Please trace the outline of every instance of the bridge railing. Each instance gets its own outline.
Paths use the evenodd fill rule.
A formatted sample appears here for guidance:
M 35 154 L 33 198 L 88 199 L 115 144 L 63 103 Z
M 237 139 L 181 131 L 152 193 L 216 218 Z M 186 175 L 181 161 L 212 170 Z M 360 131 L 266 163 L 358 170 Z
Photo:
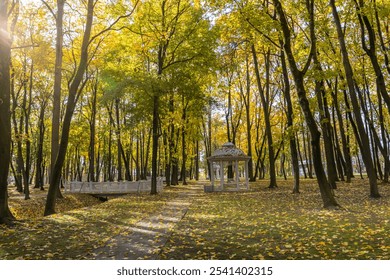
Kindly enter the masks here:
M 77 193 L 100 194 L 113 194 L 134 193 L 147 192 L 151 190 L 151 180 L 141 180 L 139 181 L 131 181 L 109 182 L 88 182 L 72 181 L 65 185 L 65 192 L 70 193 Z M 157 190 L 158 192 L 162 191 L 164 178 L 159 176 L 157 179 Z

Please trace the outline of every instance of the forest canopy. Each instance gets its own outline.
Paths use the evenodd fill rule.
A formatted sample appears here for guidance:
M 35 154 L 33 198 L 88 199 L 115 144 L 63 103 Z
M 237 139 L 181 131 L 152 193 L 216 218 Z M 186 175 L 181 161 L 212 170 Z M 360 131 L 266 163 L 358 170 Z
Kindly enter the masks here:
M 368 176 L 367 194 L 374 199 L 380 197 L 379 181 L 388 182 L 390 169 L 389 149 L 390 71 L 390 1 L 386 0 L 326 0 L 285 1 L 225 0 L 219 1 L 177 0 L 0 0 L 0 223 L 14 219 L 8 207 L 7 186 L 14 186 L 29 199 L 29 188 L 49 188 L 45 215 L 55 214 L 55 200 L 61 193 L 60 186 L 70 181 L 123 181 L 150 180 L 151 194 L 157 194 L 157 177 L 162 176 L 168 186 L 208 177 L 211 169 L 206 159 L 225 142 L 231 142 L 250 156 L 248 177 L 251 181 L 268 179 L 270 188 L 276 188 L 280 179 L 294 177 L 291 191 L 299 193 L 299 178 L 316 178 L 324 208 L 340 207 L 333 194 L 339 180 L 349 182 L 355 176 Z

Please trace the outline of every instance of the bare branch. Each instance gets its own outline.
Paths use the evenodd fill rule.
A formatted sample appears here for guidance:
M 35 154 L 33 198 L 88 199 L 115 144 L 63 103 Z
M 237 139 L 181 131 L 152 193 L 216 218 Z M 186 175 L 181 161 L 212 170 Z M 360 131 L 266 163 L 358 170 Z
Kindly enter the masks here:
M 164 70 L 175 64 L 187 62 L 192 60 L 196 58 L 199 55 L 193 55 L 195 56 L 191 56 L 191 57 L 179 60 L 178 60 L 171 62 L 165 66 L 163 67 L 163 71 Z
M 32 48 L 39 47 L 39 45 L 37 44 L 30 44 L 32 45 L 27 45 L 19 46 L 11 47 L 11 49 L 19 49 L 28 48 Z
M 53 10 L 45 0 L 41 0 L 43 4 L 47 7 L 49 11 L 52 15 L 54 18 L 55 19 L 57 18 L 55 12 Z
M 120 16 L 112 23 L 109 26 L 98 33 L 96 35 L 92 36 L 88 43 L 89 46 L 96 38 L 109 31 L 113 30 L 113 27 L 122 19 L 130 17 L 134 12 L 140 0 L 137 0 L 133 8 L 128 14 Z
M 19 4 L 19 0 L 15 0 L 17 1 L 12 1 L 11 7 L 10 8 L 8 12 L 8 18 L 12 13 L 13 11 L 16 6 L 17 5 Z

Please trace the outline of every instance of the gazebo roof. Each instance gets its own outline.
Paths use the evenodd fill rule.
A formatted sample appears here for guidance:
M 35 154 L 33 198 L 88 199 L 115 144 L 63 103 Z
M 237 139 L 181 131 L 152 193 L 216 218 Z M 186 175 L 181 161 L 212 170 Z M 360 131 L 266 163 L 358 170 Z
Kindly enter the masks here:
M 236 147 L 233 143 L 229 142 L 228 142 L 224 144 L 223 144 L 221 148 L 215 150 L 213 154 L 209 157 L 208 156 L 208 160 L 213 161 L 217 161 L 224 160 L 222 161 L 240 160 L 245 161 L 250 159 L 250 157 L 245 154 L 242 150 Z

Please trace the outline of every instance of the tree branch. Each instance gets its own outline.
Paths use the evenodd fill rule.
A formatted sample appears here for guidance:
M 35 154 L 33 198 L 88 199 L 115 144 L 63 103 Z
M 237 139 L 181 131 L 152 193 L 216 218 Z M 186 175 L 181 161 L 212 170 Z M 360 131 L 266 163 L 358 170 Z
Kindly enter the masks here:
M 42 2 L 48 9 L 56 21 L 57 18 L 56 15 L 53 10 L 45 0 L 41 0 Z
M 37 44 L 30 44 L 32 45 L 27 45 L 19 46 L 11 47 L 11 49 L 19 49 L 28 48 L 33 47 L 31 48 L 39 47 L 39 45 Z
M 109 26 L 98 33 L 96 35 L 92 36 L 88 43 L 89 46 L 96 38 L 109 31 L 113 30 L 113 27 L 122 19 L 130 17 L 134 12 L 140 0 L 137 0 L 132 10 L 128 14 L 120 16 L 112 23 Z

